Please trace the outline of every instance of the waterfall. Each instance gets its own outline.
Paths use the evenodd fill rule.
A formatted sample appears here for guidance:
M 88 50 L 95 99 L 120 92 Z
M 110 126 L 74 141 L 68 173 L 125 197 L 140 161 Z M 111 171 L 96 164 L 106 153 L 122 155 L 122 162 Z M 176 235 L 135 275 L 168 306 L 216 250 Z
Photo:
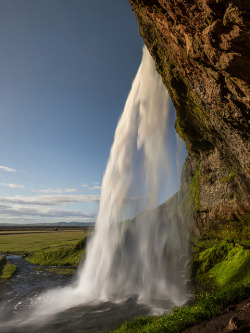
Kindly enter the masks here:
M 154 63 L 148 51 L 144 45 L 142 61 L 135 78 L 122 115 L 118 124 L 102 184 L 99 212 L 96 225 L 96 230 L 88 247 L 86 260 L 81 271 L 77 288 L 79 293 L 86 299 L 118 299 L 132 295 L 137 295 L 141 301 L 148 301 L 154 299 L 166 299 L 178 305 L 182 304 L 186 298 L 180 266 L 178 262 L 184 251 L 183 237 L 180 223 L 171 217 L 162 216 L 160 209 L 152 209 L 159 204 L 163 192 L 165 192 L 173 174 L 170 162 L 172 155 L 169 139 L 169 128 L 168 124 L 171 108 L 171 101 L 159 75 L 156 71 Z M 140 211 L 145 211 L 131 221 L 121 222 L 129 215 Z M 180 220 L 180 214 L 174 217 Z
M 60 289 L 49 291 L 32 299 L 32 309 L 27 313 L 26 318 L 20 316 L 12 321 L 12 325 L 23 325 L 47 321 L 59 312 L 84 303 L 93 303 L 107 300 L 117 302 L 134 296 L 140 302 L 154 308 L 169 309 L 174 305 L 181 305 L 186 302 L 188 298 L 185 286 L 185 263 L 187 259 L 187 224 L 179 207 L 180 195 L 176 194 L 165 204 L 161 204 L 171 192 L 171 187 L 175 184 L 174 179 L 178 177 L 176 170 L 183 164 L 183 143 L 174 133 L 173 125 L 170 120 L 173 119 L 174 110 L 168 94 L 159 74 L 156 72 L 154 63 L 148 51 L 144 45 L 142 61 L 134 81 L 116 130 L 114 139 L 102 184 L 99 212 L 94 233 L 87 246 L 87 256 L 82 266 L 79 270 L 77 279 L 74 285 Z M 177 148 L 177 152 L 172 149 Z

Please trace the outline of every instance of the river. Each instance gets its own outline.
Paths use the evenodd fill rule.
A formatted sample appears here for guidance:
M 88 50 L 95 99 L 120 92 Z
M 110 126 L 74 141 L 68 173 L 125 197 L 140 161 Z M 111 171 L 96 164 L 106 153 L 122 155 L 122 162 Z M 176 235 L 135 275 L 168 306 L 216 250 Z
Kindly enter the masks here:
M 74 283 L 74 277 L 65 276 L 49 271 L 49 267 L 39 267 L 28 262 L 22 257 L 15 255 L 9 255 L 7 258 L 10 263 L 14 264 L 19 268 L 11 280 L 3 281 L 0 282 L 0 333 L 57 333 L 76 332 L 80 333 L 85 332 L 108 331 L 120 326 L 125 320 L 129 321 L 136 317 L 151 314 L 151 309 L 147 306 L 142 304 L 138 304 L 135 296 L 118 303 L 114 303 L 110 301 L 106 302 L 87 304 L 67 309 L 61 312 L 46 317 L 46 320 L 31 322 L 27 321 L 34 305 L 39 299 L 40 294 L 51 289 L 59 289 L 65 287 Z

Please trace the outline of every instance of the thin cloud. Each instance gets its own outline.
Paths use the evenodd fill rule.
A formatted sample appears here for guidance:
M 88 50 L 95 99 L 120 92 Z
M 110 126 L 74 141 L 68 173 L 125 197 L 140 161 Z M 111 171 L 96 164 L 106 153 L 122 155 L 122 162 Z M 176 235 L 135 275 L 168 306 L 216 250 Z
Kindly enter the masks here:
M 94 219 L 96 216 L 96 214 L 88 213 L 80 211 L 67 210 L 53 209 L 45 207 L 28 207 L 17 205 L 11 206 L 0 204 L 0 214 L 2 215 L 15 216 L 29 216 L 50 217 L 70 217 L 68 218 L 74 217 L 89 218 Z
M 39 222 L 44 222 L 44 218 L 43 217 L 25 216 L 19 217 L 21 216 L 16 217 L 10 216 L 0 216 L 0 223 L 19 223 L 26 223 L 30 224 L 31 223 L 33 224 Z
M 99 203 L 100 198 L 99 195 L 42 195 L 38 196 L 26 196 L 4 197 L 0 197 L 0 202 L 4 203 L 17 204 L 21 204 L 49 206 L 63 205 L 68 204 L 74 202 L 86 202 Z
M 78 191 L 78 190 L 74 188 L 68 188 L 64 189 L 56 188 L 58 189 L 47 188 L 49 189 L 42 190 L 38 190 L 38 192 L 47 193 L 55 193 L 59 194 L 68 193 L 73 193 Z
M 12 168 L 4 166 L 0 166 L 0 170 L 1 169 L 8 172 L 16 172 L 16 170 Z
M 75 222 L 90 223 L 94 223 L 96 220 L 96 218 L 82 217 L 76 217 L 78 218 L 72 217 L 56 217 L 48 218 L 31 216 L 25 217 L 16 216 L 6 217 L 7 216 L 1 217 L 0 215 L 0 223 L 6 223 L 10 225 L 13 224 L 18 224 L 23 225 L 23 224 L 27 225 L 42 224 L 46 223 L 47 225 L 52 224 L 60 222 Z
M 64 193 L 71 193 L 79 191 L 78 190 L 74 188 L 66 188 L 68 189 L 64 189 Z
M 101 186 L 99 182 L 95 182 L 94 185 L 95 186 L 90 186 L 86 184 L 82 184 L 81 187 L 88 188 L 88 190 L 100 190 L 101 188 Z
M 101 186 L 99 185 L 94 185 L 94 186 L 89 188 L 89 190 L 100 190 L 101 188 Z
M 24 186 L 20 184 L 6 183 L 0 183 L 0 186 L 3 186 L 16 189 L 24 189 Z
M 4 221 L 3 222 L 7 220 L 13 220 L 13 216 L 3 216 L 5 217 L 0 216 L 0 221 Z M 33 221 L 34 217 L 30 216 L 25 216 L 21 218 L 24 220 L 31 221 Z M 43 221 L 43 219 L 38 217 L 35 219 L 42 221 Z

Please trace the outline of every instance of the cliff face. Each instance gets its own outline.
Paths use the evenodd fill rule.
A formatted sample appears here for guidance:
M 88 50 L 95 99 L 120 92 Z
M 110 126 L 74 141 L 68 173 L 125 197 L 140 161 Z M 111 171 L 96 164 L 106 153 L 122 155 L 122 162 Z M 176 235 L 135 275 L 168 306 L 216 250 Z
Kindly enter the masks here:
M 141 36 L 155 61 L 157 70 L 161 75 L 175 106 L 177 116 L 176 130 L 186 143 L 188 153 L 182 187 L 188 191 L 193 200 L 192 206 L 193 226 L 194 233 L 199 237 L 206 237 L 216 235 L 242 237 L 246 237 L 249 230 L 249 188 L 250 184 L 249 173 L 250 164 L 249 149 L 249 136 L 250 70 L 249 61 L 250 39 L 249 25 L 250 3 L 245 0 L 129 0 L 138 22 Z

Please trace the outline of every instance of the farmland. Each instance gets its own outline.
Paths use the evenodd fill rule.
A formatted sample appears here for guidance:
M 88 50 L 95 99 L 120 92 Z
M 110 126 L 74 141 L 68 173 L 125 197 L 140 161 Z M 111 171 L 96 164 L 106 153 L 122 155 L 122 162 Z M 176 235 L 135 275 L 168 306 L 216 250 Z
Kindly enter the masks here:
M 23 254 L 32 252 L 44 249 L 53 248 L 63 246 L 70 247 L 74 246 L 81 240 L 86 237 L 89 233 L 88 228 L 55 228 L 57 229 L 49 228 L 26 228 L 28 227 L 20 228 L 21 227 L 15 228 L 11 228 L 6 230 L 6 228 L 0 228 L 0 253 Z

